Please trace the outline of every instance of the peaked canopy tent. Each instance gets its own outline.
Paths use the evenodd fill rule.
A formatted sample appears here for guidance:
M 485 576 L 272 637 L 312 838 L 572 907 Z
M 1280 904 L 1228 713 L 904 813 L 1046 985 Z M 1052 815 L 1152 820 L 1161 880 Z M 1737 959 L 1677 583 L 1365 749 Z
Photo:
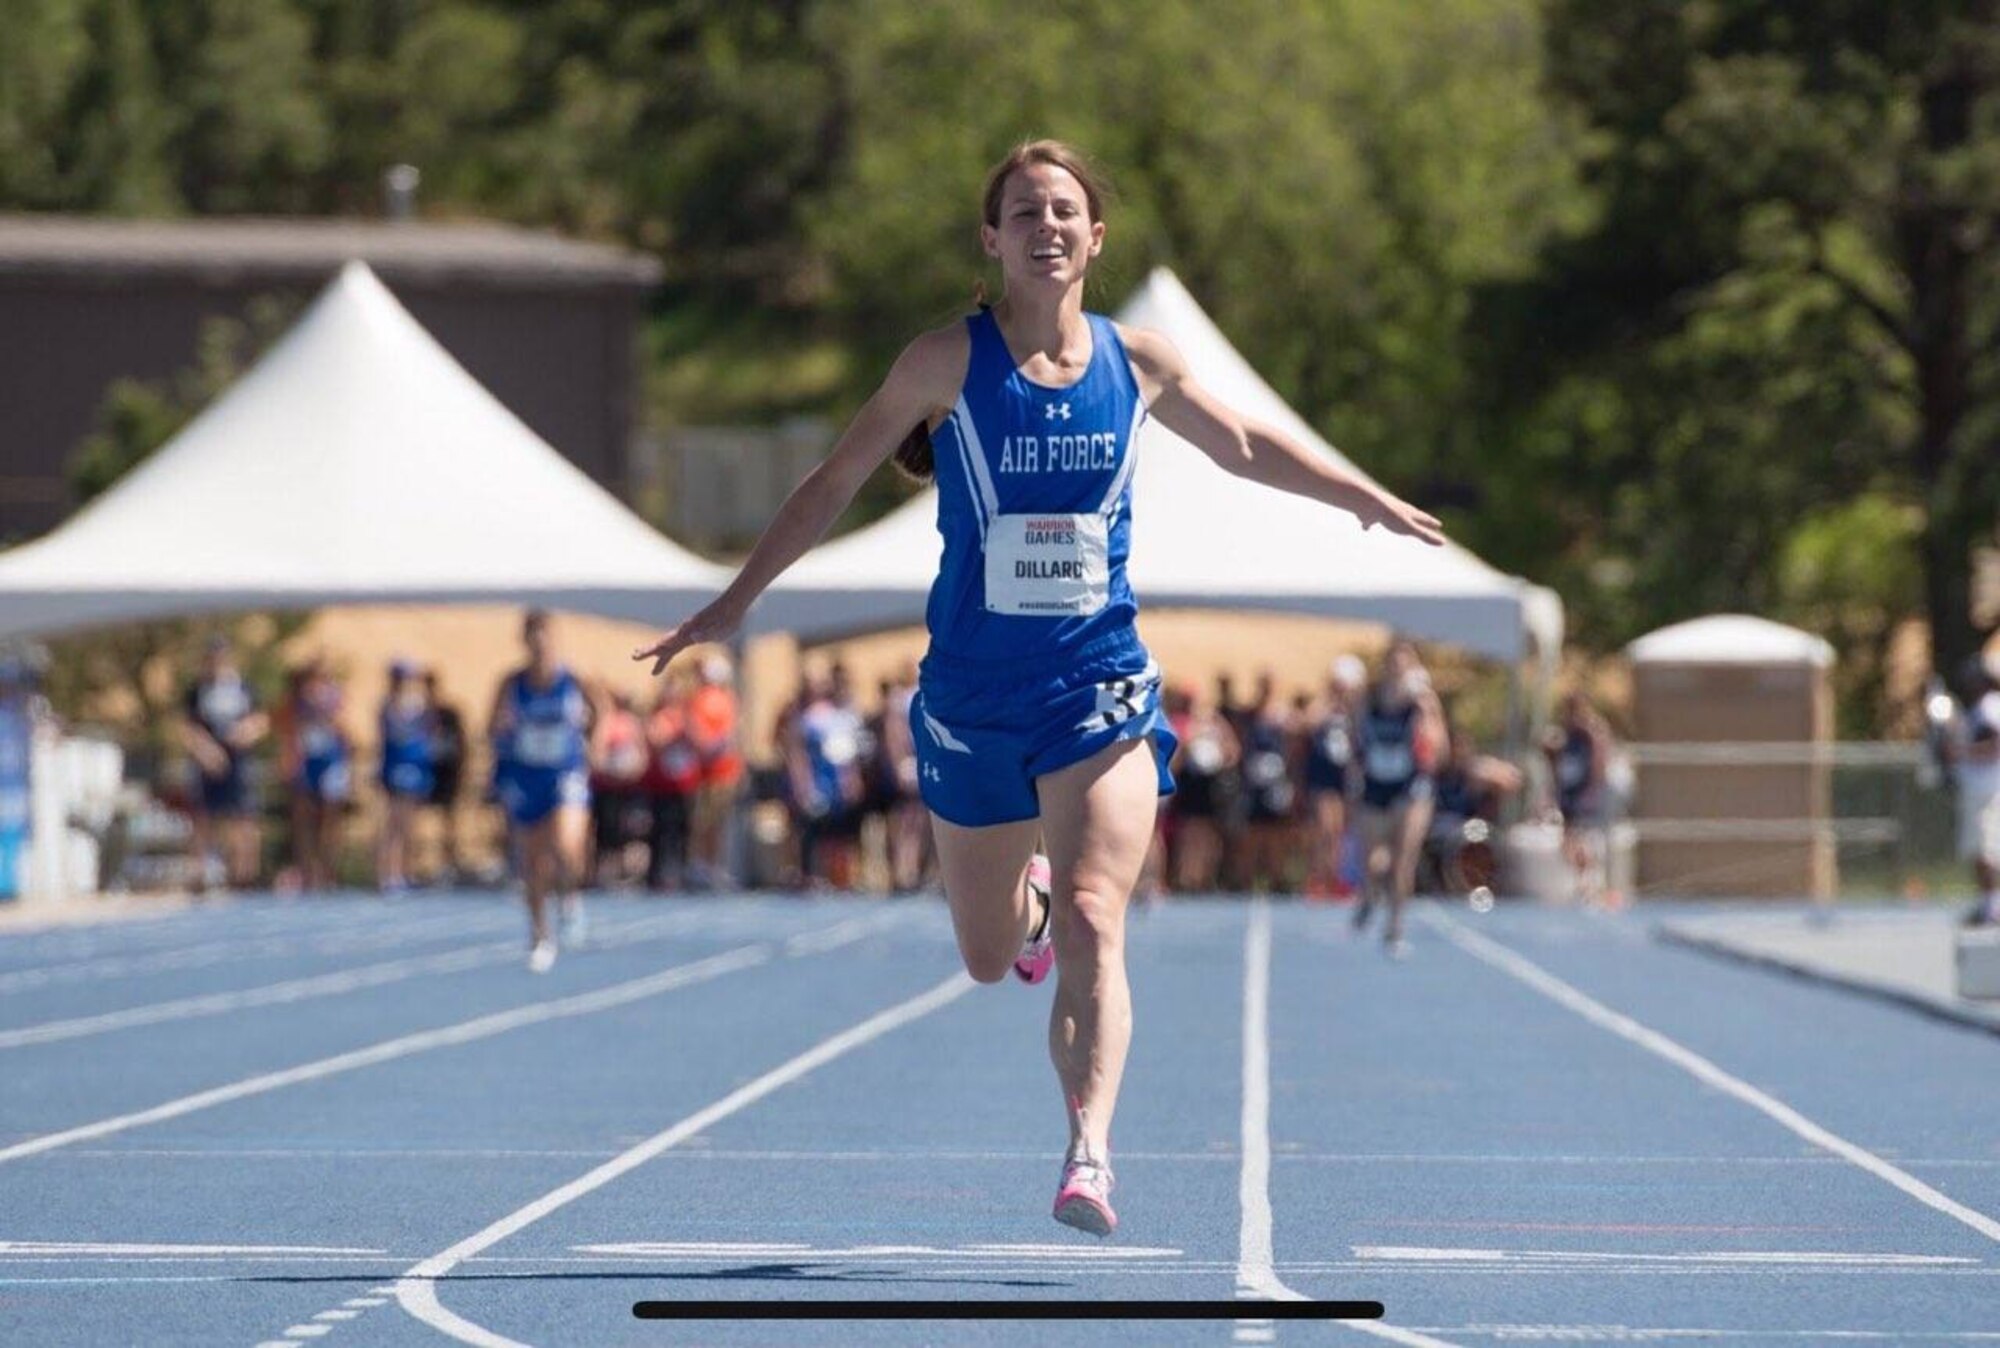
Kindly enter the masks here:
M 1435 548 L 1381 530 L 1363 531 L 1352 517 L 1230 475 L 1156 421 L 1148 419 L 1140 433 L 1133 491 L 1133 545 L 1128 574 L 1143 606 L 1257 609 L 1375 621 L 1414 637 L 1454 645 L 1497 660 L 1536 658 L 1546 679 L 1559 653 L 1564 629 L 1561 603 L 1554 592 L 1502 574 L 1456 544 Z M 791 632 L 808 641 L 920 623 L 942 548 L 931 489 L 874 524 L 811 551 L 769 590 L 750 619 L 755 630 Z M 1157 268 L 1117 315 L 1121 323 L 1160 331 L 1173 340 L 1204 387 L 1245 416 L 1278 427 L 1311 450 L 1358 473 L 1259 377 L 1170 271 Z
M 118 622 L 207 612 L 307 608 L 339 603 L 518 602 L 654 623 L 714 595 L 729 574 L 665 539 L 529 429 L 462 368 L 409 314 L 364 264 L 351 261 L 267 355 L 178 435 L 51 534 L 0 555 L 0 638 L 45 634 Z

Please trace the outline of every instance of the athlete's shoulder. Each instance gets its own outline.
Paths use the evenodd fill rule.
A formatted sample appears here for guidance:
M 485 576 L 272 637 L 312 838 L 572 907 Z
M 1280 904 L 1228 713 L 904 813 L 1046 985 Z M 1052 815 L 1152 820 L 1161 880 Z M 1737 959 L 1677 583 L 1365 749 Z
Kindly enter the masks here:
M 1112 326 L 1134 364 L 1145 374 L 1162 379 L 1170 375 L 1176 376 L 1186 370 L 1185 360 L 1169 338 L 1155 330 L 1112 322 Z
M 1151 404 L 1165 392 L 1181 387 L 1190 375 L 1187 363 L 1171 339 L 1155 330 L 1112 323 L 1140 385 L 1142 396 Z
M 948 407 L 955 401 L 964 382 L 970 360 L 971 342 L 968 324 L 962 319 L 923 332 L 910 342 L 896 360 L 885 383 L 897 392 L 917 395 L 934 404 Z

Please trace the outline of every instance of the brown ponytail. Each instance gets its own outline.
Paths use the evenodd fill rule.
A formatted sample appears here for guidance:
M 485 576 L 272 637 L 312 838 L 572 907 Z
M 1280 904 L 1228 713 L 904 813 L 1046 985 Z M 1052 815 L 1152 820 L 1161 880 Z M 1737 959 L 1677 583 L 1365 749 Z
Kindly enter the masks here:
M 934 450 L 927 422 L 920 421 L 908 434 L 893 454 L 892 461 L 896 468 L 908 478 L 920 484 L 930 484 L 935 478 L 935 463 Z M 975 278 L 973 300 L 980 310 L 991 308 L 984 278 Z
M 921 484 L 927 484 L 933 480 L 935 473 L 934 451 L 927 421 L 919 421 L 895 451 L 892 460 L 896 468 L 910 479 Z

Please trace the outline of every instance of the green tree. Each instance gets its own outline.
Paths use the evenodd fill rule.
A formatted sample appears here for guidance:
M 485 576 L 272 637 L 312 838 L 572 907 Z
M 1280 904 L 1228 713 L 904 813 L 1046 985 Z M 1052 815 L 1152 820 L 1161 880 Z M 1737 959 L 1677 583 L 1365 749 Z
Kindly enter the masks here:
M 1548 28 L 1552 87 L 1591 127 L 1588 180 L 1601 206 L 1592 227 L 1547 249 L 1533 284 L 1485 292 L 1491 430 L 1521 469 L 1513 488 L 1523 496 L 1562 485 L 1570 499 L 1552 536 L 1513 543 L 1571 563 L 1583 605 L 1606 639 L 1708 607 L 1766 606 L 1778 600 L 1783 539 L 1800 515 L 1841 509 L 1864 491 L 1920 508 L 1922 599 L 1941 667 L 1954 667 L 1982 641 L 1969 613 L 1970 551 L 2000 516 L 1995 324 L 2000 315 L 1993 231 L 2000 222 L 2000 6 L 1989 0 L 1935 0 L 1890 6 L 1791 0 L 1641 0 L 1619 5 L 1553 0 Z
M 1841 734 L 1859 737 L 1879 734 L 1890 643 L 1899 621 L 1921 607 L 1922 577 L 1915 545 L 1923 524 L 1919 507 L 1866 493 L 1847 504 L 1797 520 L 1781 547 L 1777 571 L 1777 615 L 1823 635 L 1844 654 L 1834 673 Z

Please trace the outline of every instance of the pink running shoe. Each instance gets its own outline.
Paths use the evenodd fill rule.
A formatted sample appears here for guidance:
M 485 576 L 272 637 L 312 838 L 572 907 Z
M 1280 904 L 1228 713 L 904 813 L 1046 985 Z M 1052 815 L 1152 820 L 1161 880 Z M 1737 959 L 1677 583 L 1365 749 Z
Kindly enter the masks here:
M 1051 930 L 1052 878 L 1050 864 L 1046 856 L 1038 853 L 1031 857 L 1026 873 L 1026 886 L 1031 898 L 1038 900 L 1041 907 L 1040 921 L 1025 942 L 1013 966 L 1016 976 L 1027 984 L 1037 984 L 1045 980 L 1054 965 L 1055 959 Z
M 1115 1181 L 1108 1164 L 1085 1155 L 1073 1155 L 1065 1161 L 1060 1185 L 1053 1209 L 1054 1220 L 1102 1238 L 1108 1236 L 1117 1228 L 1117 1217 L 1108 1201 Z

